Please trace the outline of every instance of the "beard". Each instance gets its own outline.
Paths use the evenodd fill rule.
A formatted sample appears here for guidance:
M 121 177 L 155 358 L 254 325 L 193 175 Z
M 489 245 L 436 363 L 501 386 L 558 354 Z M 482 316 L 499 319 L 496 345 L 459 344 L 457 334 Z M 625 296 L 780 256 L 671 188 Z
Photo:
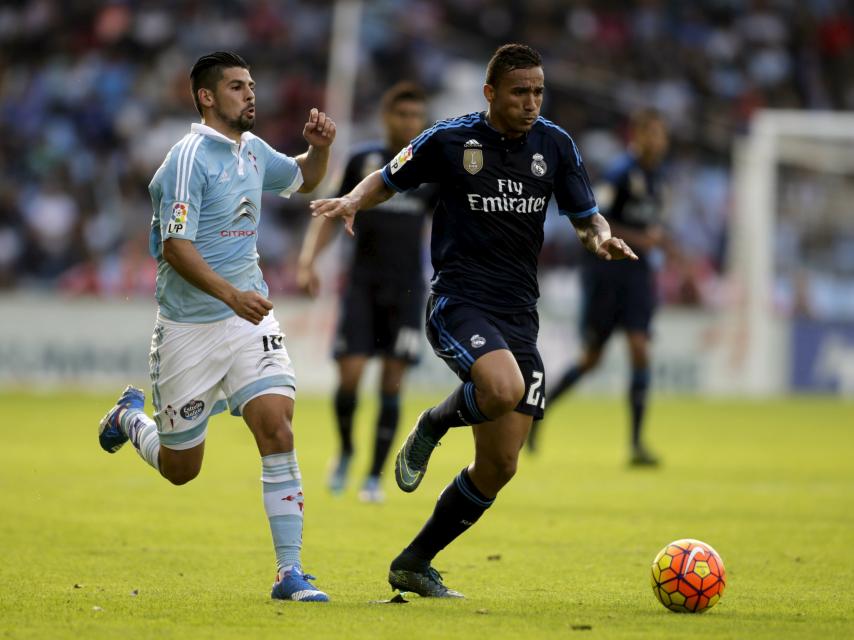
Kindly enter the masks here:
M 236 131 L 245 132 L 250 131 L 253 129 L 255 122 L 255 118 L 244 113 L 242 113 L 235 118 L 230 117 L 218 110 L 216 110 L 217 117 L 229 127 Z

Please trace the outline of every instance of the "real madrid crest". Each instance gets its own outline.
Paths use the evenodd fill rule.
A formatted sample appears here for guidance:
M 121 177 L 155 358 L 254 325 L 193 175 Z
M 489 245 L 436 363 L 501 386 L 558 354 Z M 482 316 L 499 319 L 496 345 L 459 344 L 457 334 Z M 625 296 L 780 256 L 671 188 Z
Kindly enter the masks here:
M 482 146 L 477 140 L 471 139 L 464 144 L 463 165 L 465 170 L 472 175 L 477 174 L 483 167 L 484 161 L 483 159 Z
M 542 155 L 538 153 L 535 153 L 532 159 L 531 170 L 534 175 L 538 177 L 543 177 L 546 173 L 548 168 L 546 163 Z

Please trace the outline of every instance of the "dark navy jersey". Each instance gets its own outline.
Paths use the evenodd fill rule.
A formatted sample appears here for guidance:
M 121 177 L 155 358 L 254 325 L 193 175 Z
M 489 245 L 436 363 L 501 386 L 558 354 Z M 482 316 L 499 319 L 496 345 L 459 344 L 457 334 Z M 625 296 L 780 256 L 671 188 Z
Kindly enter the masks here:
M 422 245 L 425 216 L 429 209 L 433 189 L 423 188 L 412 192 L 398 195 L 374 208 L 379 214 L 372 210 L 366 215 L 358 215 L 355 220 L 355 244 L 351 274 L 354 279 L 391 280 L 408 286 L 423 285 L 422 260 Z M 364 145 L 354 152 L 347 163 L 339 192 L 339 196 L 347 193 L 371 173 L 381 168 L 391 160 L 396 150 L 388 150 L 383 143 L 378 142 Z
M 541 117 L 527 134 L 517 138 L 508 139 L 492 127 L 482 112 L 438 122 L 415 139 L 382 169 L 382 175 L 387 185 L 397 191 L 406 191 L 425 183 L 439 183 L 438 199 L 433 218 L 431 256 L 434 269 L 432 292 L 439 295 L 455 297 L 490 310 L 510 312 L 534 308 L 538 297 L 537 269 L 547 205 L 553 194 L 561 214 L 573 217 L 590 216 L 598 210 L 580 154 L 573 140 L 563 129 Z
M 607 197 L 602 197 L 603 215 L 611 222 L 634 229 L 642 230 L 662 224 L 662 173 L 660 169 L 648 170 L 641 166 L 637 158 L 632 153 L 626 153 L 604 175 L 604 184 L 601 193 L 607 193 Z M 646 257 L 643 251 L 635 250 L 641 260 L 646 265 Z

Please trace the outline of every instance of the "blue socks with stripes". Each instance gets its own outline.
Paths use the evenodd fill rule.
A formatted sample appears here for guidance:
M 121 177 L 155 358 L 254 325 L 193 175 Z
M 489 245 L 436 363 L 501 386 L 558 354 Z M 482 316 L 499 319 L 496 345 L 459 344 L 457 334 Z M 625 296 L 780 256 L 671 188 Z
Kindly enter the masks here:
M 426 420 L 422 422 L 424 433 L 437 442 L 445 435 L 450 428 L 487 422 L 491 419 L 484 415 L 477 404 L 474 383 L 470 381 L 461 385 L 456 389 L 443 401 L 438 405 L 429 410 Z
M 392 564 L 392 569 L 423 570 L 425 563 L 429 563 L 439 552 L 474 524 L 495 500 L 486 498 L 475 486 L 468 474 L 468 469 L 464 468 L 443 491 L 438 499 L 433 513 L 419 533 L 402 553 Z

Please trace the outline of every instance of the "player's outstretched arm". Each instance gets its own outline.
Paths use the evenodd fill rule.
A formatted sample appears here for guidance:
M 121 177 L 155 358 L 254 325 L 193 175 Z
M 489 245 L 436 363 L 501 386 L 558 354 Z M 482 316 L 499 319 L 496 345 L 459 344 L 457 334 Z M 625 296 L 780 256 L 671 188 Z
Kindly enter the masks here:
M 311 201 L 310 206 L 313 217 L 323 216 L 327 218 L 344 218 L 345 228 L 350 235 L 354 235 L 353 224 L 356 212 L 360 210 L 373 208 L 392 197 L 395 192 L 387 186 L 382 176 L 381 170 L 377 170 L 366 177 L 347 194 L 339 198 L 323 199 Z
M 333 120 L 326 114 L 312 107 L 308 121 L 304 124 L 303 136 L 309 144 L 308 151 L 294 158 L 300 167 L 304 182 L 298 190 L 301 194 L 313 191 L 323 179 L 326 173 L 330 154 L 330 148 L 334 140 L 336 132 L 336 126 Z
M 602 259 L 607 260 L 631 259 L 638 260 L 637 256 L 627 244 L 620 238 L 612 237 L 610 227 L 606 219 L 599 212 L 590 216 L 572 219 L 572 223 L 580 240 L 585 247 Z
M 167 238 L 163 244 L 163 258 L 186 280 L 192 285 L 227 304 L 238 316 L 257 325 L 269 312 L 274 307 L 270 301 L 255 291 L 240 291 L 214 271 L 203 258 L 190 240 Z

